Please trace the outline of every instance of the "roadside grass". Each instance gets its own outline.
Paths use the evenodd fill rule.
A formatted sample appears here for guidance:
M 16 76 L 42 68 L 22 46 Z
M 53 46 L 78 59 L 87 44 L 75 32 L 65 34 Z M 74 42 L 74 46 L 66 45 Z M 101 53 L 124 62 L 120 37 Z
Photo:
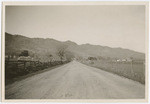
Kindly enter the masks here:
M 130 62 L 123 63 L 119 62 L 112 62 L 96 60 L 95 61 L 89 62 L 81 62 L 84 64 L 94 67 L 110 72 L 121 76 L 125 77 L 129 79 L 131 79 L 135 81 L 137 81 L 143 84 L 145 84 L 145 65 L 142 63 L 134 63 L 133 61 L 132 65 Z
M 25 78 L 33 76 L 47 71 L 54 69 L 63 65 L 69 62 L 66 62 L 62 64 L 61 63 L 49 66 L 37 66 L 35 67 L 31 66 L 27 66 L 26 70 L 24 70 L 20 67 L 19 69 L 16 68 L 16 65 L 12 64 L 9 65 L 5 71 L 5 85 L 8 85 L 14 83 L 15 81 L 19 81 L 25 79 Z M 17 70 L 21 70 L 21 72 L 17 73 L 19 72 Z

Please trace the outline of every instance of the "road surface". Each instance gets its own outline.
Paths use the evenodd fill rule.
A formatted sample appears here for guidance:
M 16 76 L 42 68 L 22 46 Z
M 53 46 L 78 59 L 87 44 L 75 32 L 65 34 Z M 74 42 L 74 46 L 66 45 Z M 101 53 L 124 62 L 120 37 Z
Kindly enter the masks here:
M 74 61 L 57 68 L 56 68 L 52 70 L 48 71 L 32 76 L 20 81 L 14 82 L 13 84 L 9 85 L 6 86 L 6 99 L 143 99 L 145 96 L 145 86 L 137 82 L 130 80 L 126 78 L 115 75 L 108 72 L 103 71 L 99 69 L 87 66 L 76 61 Z

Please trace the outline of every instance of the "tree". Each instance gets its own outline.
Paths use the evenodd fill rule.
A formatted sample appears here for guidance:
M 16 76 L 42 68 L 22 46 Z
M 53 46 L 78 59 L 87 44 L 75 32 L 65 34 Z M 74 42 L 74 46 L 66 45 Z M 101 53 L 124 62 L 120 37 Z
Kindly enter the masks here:
M 71 60 L 75 58 L 75 57 L 73 53 L 69 51 L 66 51 L 66 54 L 65 54 L 67 61 L 73 61 Z
M 19 56 L 27 56 L 25 57 L 29 56 L 28 50 L 25 50 L 22 52 L 21 53 Z
M 97 58 L 95 57 L 88 57 L 89 60 L 97 60 Z
M 67 46 L 66 48 L 66 46 L 62 46 L 58 48 L 57 54 L 59 57 L 61 61 L 62 64 L 63 62 L 63 60 L 65 56 Z
M 53 59 L 53 55 L 50 54 L 49 57 L 50 65 Z

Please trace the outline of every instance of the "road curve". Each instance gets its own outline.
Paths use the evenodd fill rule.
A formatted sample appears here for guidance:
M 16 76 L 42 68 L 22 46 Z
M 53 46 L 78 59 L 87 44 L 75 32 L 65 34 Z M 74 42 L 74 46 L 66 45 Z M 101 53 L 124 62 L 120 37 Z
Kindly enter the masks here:
M 137 82 L 118 76 L 117 75 L 106 72 L 99 69 L 87 66 L 76 61 L 74 61 L 49 71 L 43 72 L 43 73 L 32 76 L 20 81 L 15 82 L 12 84 L 6 86 L 5 91 L 6 99 L 141 99 L 145 98 L 145 86 Z

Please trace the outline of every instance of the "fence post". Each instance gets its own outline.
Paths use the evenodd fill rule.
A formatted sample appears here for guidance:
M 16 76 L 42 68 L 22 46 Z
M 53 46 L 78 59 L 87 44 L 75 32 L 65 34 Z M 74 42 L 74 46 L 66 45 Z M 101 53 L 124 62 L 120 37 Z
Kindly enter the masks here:
M 32 62 L 31 64 L 31 60 L 29 62 L 31 67 Z
M 145 77 L 145 70 L 146 66 L 145 68 L 145 62 L 143 60 L 143 73 Z
M 24 60 L 24 72 L 26 67 L 26 62 Z
M 5 69 L 6 67 L 5 71 L 7 69 L 9 62 L 10 61 L 5 61 Z
M 33 66 L 36 67 L 36 61 L 33 61 Z
M 18 62 L 17 60 L 16 65 L 17 72 L 21 71 L 19 70 L 18 69 Z

